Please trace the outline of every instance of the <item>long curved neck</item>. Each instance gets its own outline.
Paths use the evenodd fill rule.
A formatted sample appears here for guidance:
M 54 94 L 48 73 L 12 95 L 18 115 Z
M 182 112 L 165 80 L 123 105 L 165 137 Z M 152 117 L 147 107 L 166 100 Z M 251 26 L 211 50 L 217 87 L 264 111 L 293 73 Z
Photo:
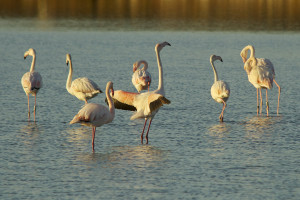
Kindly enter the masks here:
M 218 75 L 214 65 L 214 63 L 211 59 L 210 62 L 214 72 L 214 82 L 217 82 L 218 80 Z
M 144 65 L 143 69 L 146 71 L 148 68 L 148 63 L 146 61 L 142 60 L 140 62 L 139 60 L 138 67 L 139 69 L 140 65 L 144 64 L 142 65 Z
M 35 68 L 36 56 L 34 53 L 32 56 L 32 61 L 31 65 L 30 72 L 33 72 Z
M 156 90 L 162 90 L 160 91 L 164 92 L 163 75 L 163 71 L 159 52 L 156 48 L 156 52 L 158 67 L 159 76 L 159 80 L 158 89 Z
M 70 64 L 69 71 L 69 72 L 66 84 L 66 89 L 69 91 L 71 87 L 72 77 L 73 68 L 72 67 L 72 62 L 73 61 L 69 60 L 69 66 Z
M 111 112 L 111 119 L 112 117 L 111 121 L 114 117 L 115 113 L 115 109 L 113 101 L 111 96 L 109 92 L 110 88 L 108 86 L 106 89 L 106 95 L 108 103 L 110 114 Z
M 250 50 L 250 54 L 249 61 L 250 59 L 253 60 L 253 61 L 256 66 L 257 61 L 255 57 L 255 48 L 254 50 L 253 46 L 248 46 L 248 50 Z

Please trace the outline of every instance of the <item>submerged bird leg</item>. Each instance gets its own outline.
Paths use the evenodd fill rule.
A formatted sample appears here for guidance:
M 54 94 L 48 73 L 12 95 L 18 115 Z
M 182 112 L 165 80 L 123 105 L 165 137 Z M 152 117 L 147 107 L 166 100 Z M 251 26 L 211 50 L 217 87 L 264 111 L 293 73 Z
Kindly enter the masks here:
M 146 144 L 148 144 L 148 135 L 151 124 L 152 120 L 151 118 L 148 126 L 148 129 L 145 137 L 146 139 Z
M 150 79 L 148 82 L 148 90 L 149 92 L 150 83 Z
M 221 99 L 223 102 L 223 106 L 222 111 L 219 117 L 220 121 L 223 122 L 223 117 L 224 119 L 223 115 L 224 117 L 224 111 L 226 107 L 226 102 L 222 99 Z
M 36 110 L 36 96 L 35 94 L 35 98 L 34 111 L 34 120 L 35 122 Z
M 275 80 L 274 78 L 273 82 L 275 83 L 278 88 L 278 99 L 277 112 L 277 116 L 279 113 L 279 104 L 280 98 L 281 88 Z
M 262 95 L 261 88 L 259 89 L 260 93 L 260 114 L 262 114 L 262 103 L 263 105 Z
M 258 99 L 259 89 L 257 87 L 257 116 L 259 113 L 259 100 Z
M 95 135 L 96 127 L 93 127 L 92 130 L 92 149 L 94 153 L 94 145 Z
M 268 95 L 268 91 L 266 88 L 266 103 L 267 109 L 266 107 L 267 115 L 268 117 L 269 115 L 269 108 Z
M 28 99 L 28 121 L 30 121 L 30 108 L 29 99 L 29 95 L 27 95 Z
M 147 120 L 147 118 L 145 118 L 145 121 L 143 129 L 141 136 L 141 144 L 143 144 L 143 136 L 146 124 Z

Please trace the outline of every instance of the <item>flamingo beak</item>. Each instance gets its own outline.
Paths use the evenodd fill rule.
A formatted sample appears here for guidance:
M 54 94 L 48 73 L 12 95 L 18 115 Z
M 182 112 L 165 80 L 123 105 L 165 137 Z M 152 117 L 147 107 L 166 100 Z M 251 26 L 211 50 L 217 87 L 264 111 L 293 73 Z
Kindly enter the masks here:
M 243 58 L 243 63 L 245 63 L 246 62 L 246 58 L 243 57 L 242 60 Z
M 114 90 L 112 89 L 111 88 L 112 96 L 114 96 Z

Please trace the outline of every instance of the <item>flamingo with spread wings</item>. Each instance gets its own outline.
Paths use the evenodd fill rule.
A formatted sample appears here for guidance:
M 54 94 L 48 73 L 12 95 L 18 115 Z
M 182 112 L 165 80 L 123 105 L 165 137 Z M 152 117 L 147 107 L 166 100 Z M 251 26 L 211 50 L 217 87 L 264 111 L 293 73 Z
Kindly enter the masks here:
M 91 103 L 89 103 L 85 104 L 79 112 L 74 117 L 69 124 L 80 123 L 83 125 L 92 127 L 92 148 L 94 152 L 94 144 L 96 128 L 113 121 L 115 115 L 115 111 L 114 104 L 112 100 L 112 98 L 109 92 L 111 90 L 114 95 L 113 84 L 110 80 L 106 86 L 106 96 L 108 100 L 109 109 L 108 107 L 99 104 Z
M 227 83 L 224 81 L 218 79 L 218 75 L 214 65 L 214 61 L 217 60 L 221 60 L 219 61 L 223 62 L 222 58 L 220 56 L 212 55 L 211 54 L 210 61 L 210 62 L 214 72 L 214 83 L 211 88 L 211 95 L 214 100 L 219 103 L 222 103 L 223 105 L 222 111 L 219 117 L 220 121 L 223 122 L 224 115 L 224 111 L 226 107 L 226 102 L 228 99 L 230 95 L 230 89 L 228 83 Z
M 133 65 L 133 69 L 132 82 L 135 87 L 140 94 L 141 89 L 142 90 L 148 90 L 149 92 L 149 88 L 151 83 L 151 74 L 147 71 L 148 67 L 148 63 L 144 60 L 142 60 L 135 62 Z M 144 67 L 140 69 L 139 68 L 143 63 Z
M 172 103 L 165 97 L 165 94 L 163 80 L 163 70 L 160 57 L 160 51 L 166 46 L 172 46 L 167 42 L 163 42 L 156 45 L 155 48 L 157 59 L 159 75 L 159 82 L 158 87 L 156 90 L 143 93 L 136 93 L 128 92 L 120 90 L 116 91 L 115 92 L 113 99 L 116 109 L 120 109 L 136 111 L 130 118 L 132 120 L 140 118 L 144 118 L 145 120 L 144 126 L 141 135 L 141 143 L 143 143 L 143 136 L 147 121 L 150 120 L 149 123 L 145 138 L 148 145 L 148 135 L 152 120 L 160 108 L 164 104 L 168 104 Z
M 30 71 L 25 73 L 22 78 L 21 81 L 22 86 L 27 96 L 28 100 L 28 120 L 30 120 L 30 111 L 29 98 L 29 94 L 31 94 L 35 97 L 34 110 L 34 120 L 35 122 L 36 110 L 36 97 L 38 92 L 41 87 L 42 89 L 42 78 L 39 72 L 34 71 L 35 69 L 36 55 L 36 51 L 32 48 L 29 49 L 29 50 L 24 53 L 24 58 L 25 60 L 27 56 L 32 56 L 32 61 Z
M 92 98 L 96 96 L 100 93 L 102 93 L 102 92 L 99 86 L 93 81 L 85 77 L 75 79 L 72 83 L 72 78 L 73 68 L 72 64 L 71 55 L 70 54 L 66 54 L 66 62 L 67 66 L 68 64 L 70 65 L 68 78 L 66 84 L 66 88 L 69 93 L 77 97 L 78 99 L 84 101 L 86 105 L 87 104 L 87 100 Z
M 249 45 L 245 47 L 241 50 L 240 56 L 242 57 L 244 64 L 244 68 L 247 73 L 249 82 L 252 83 L 255 88 L 257 88 L 257 116 L 259 112 L 259 106 L 260 108 L 260 112 L 261 114 L 262 106 L 262 102 L 261 89 L 264 88 L 266 89 L 266 106 L 267 116 L 269 116 L 269 110 L 268 93 L 268 89 L 272 89 L 273 85 L 273 81 L 275 83 L 278 88 L 278 95 L 277 116 L 279 113 L 279 106 L 281 89 L 279 85 L 275 80 L 275 71 L 272 63 L 269 59 L 261 58 L 255 58 L 255 50 L 253 46 Z M 259 105 L 258 98 L 258 94 L 260 91 L 260 107 Z M 249 50 L 250 52 L 250 56 L 247 60 L 247 56 Z

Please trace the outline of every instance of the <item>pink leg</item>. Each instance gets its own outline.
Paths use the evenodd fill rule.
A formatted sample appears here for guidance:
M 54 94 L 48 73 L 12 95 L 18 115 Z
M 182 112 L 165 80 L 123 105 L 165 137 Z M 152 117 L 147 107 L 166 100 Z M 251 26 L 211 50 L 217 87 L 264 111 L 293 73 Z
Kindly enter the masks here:
M 278 96 L 278 101 L 277 112 L 277 116 L 279 113 L 279 106 L 280 98 L 281 88 L 275 80 L 273 80 L 276 85 L 278 88 L 278 93 L 279 91 Z
M 35 123 L 36 110 L 36 96 L 35 94 L 35 98 L 34 111 L 34 121 Z
M 28 99 L 28 121 L 30 121 L 30 108 L 29 99 L 29 95 L 27 95 Z
M 261 88 L 259 89 L 260 91 L 260 114 L 262 114 L 262 103 L 263 105 L 262 95 Z
M 151 124 L 152 120 L 151 118 L 148 126 L 148 128 L 145 138 L 146 136 L 146 144 L 148 144 L 148 135 Z
M 147 120 L 147 118 L 145 118 L 145 121 L 143 129 L 141 136 L 141 144 L 143 144 L 143 136 L 146 124 Z
M 223 106 L 222 111 L 219 117 L 220 121 L 223 122 L 223 119 L 224 111 L 226 107 L 226 103 L 222 98 L 223 104 Z
M 92 149 L 94 153 L 94 145 L 95 135 L 96 127 L 93 127 L 92 132 Z
M 85 104 L 87 104 L 88 103 L 86 99 L 85 100 Z
M 258 99 L 259 89 L 257 87 L 257 116 L 259 113 L 259 100 Z
M 267 115 L 268 117 L 269 115 L 269 107 L 268 96 L 267 91 L 268 91 L 266 88 L 266 103 L 267 109 L 266 107 Z

